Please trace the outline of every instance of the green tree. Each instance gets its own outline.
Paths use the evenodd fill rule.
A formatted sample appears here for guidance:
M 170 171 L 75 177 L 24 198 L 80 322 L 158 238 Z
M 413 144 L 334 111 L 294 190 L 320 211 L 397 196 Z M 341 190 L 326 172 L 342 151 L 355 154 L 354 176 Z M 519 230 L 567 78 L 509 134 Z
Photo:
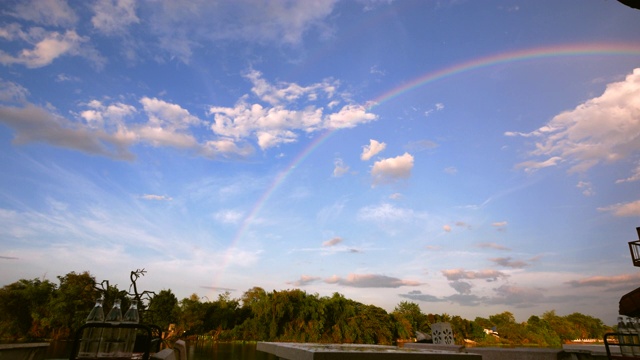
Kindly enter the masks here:
M 181 311 L 180 315 L 180 323 L 183 327 L 184 331 L 189 334 L 204 334 L 203 321 L 206 314 L 206 307 L 201 303 L 198 295 L 194 293 L 189 298 L 185 298 L 179 302 Z
M 562 343 L 560 338 L 558 335 L 546 320 L 537 316 L 531 316 L 526 323 L 528 338 L 531 342 L 543 347 L 561 347 Z
M 170 289 L 168 290 L 162 290 L 150 299 L 148 309 L 145 313 L 145 320 L 150 323 L 158 326 L 165 331 L 168 329 L 170 324 L 176 324 L 180 316 L 180 312 L 179 303 L 177 298 Z
M 572 322 L 565 318 L 557 315 L 554 310 L 543 313 L 542 319 L 544 319 L 558 336 L 563 343 L 565 343 L 580 337 L 580 332 L 578 329 L 574 328 L 574 324 Z
M 27 337 L 31 326 L 32 320 L 31 309 L 27 292 L 28 280 L 22 280 L 5 286 L 0 291 L 0 335 L 4 338 L 11 338 L 15 340 Z
M 415 302 L 401 301 L 395 308 L 392 314 L 399 319 L 405 319 L 410 325 L 410 329 L 404 329 L 409 332 L 409 337 L 414 337 L 416 331 L 421 331 L 425 330 L 428 325 L 428 321 L 427 316 L 423 314 L 418 304 L 414 303 Z
M 55 338 L 66 338 L 73 336 L 73 332 L 83 324 L 90 311 L 93 307 L 96 299 L 100 296 L 99 292 L 96 288 L 96 280 L 88 271 L 78 274 L 72 271 L 64 276 L 57 276 L 60 284 L 55 294 L 50 303 L 51 313 L 51 326 L 57 329 L 52 336 Z

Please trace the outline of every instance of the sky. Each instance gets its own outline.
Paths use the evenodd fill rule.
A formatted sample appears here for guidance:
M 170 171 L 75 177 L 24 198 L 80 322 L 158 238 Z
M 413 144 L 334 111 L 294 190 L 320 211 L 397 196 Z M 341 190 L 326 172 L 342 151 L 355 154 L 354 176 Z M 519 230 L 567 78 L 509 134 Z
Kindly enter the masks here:
M 227 291 L 234 299 L 255 286 L 270 291 L 296 289 L 326 297 L 335 293 L 391 311 L 402 301 L 416 302 L 424 313 L 444 313 L 472 319 L 510 311 L 519 322 L 553 309 L 559 316 L 579 312 L 614 325 L 620 297 L 640 286 L 640 270 L 633 267 L 627 243 L 639 239 L 640 209 L 640 11 L 613 0 L 566 1 L 376 0 L 261 1 L 9 0 L 0 7 L 0 287 L 22 279 L 46 279 L 58 284 L 57 276 L 86 271 L 127 291 L 130 271 L 144 268 L 148 273 L 137 281 L 139 290 L 171 290 L 180 300 L 193 294 L 211 302 Z

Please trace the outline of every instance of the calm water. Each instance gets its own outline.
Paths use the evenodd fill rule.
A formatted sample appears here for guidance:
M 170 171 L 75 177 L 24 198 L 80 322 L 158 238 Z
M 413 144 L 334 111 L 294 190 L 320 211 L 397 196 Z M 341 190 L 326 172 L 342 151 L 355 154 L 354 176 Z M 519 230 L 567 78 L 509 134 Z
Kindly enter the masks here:
M 187 360 L 278 360 L 276 356 L 262 352 L 256 350 L 256 343 L 246 344 L 224 343 L 200 342 L 187 342 Z M 64 341 L 51 342 L 48 350 L 47 359 L 68 359 L 71 351 L 72 343 Z

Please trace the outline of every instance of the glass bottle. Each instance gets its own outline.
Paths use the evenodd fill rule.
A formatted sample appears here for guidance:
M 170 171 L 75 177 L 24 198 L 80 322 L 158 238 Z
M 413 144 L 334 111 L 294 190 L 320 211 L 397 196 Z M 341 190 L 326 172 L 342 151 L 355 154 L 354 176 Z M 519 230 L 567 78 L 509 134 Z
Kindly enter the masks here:
M 627 326 L 624 322 L 623 317 L 619 316 L 617 319 L 618 323 L 618 327 L 617 331 L 619 334 L 618 339 L 619 339 L 621 354 L 624 356 L 633 356 L 633 352 L 632 347 L 628 345 L 631 343 L 630 338 L 630 334 L 627 328 Z
M 122 322 L 121 299 L 116 299 L 112 308 L 105 318 L 105 323 L 109 323 L 111 325 L 104 328 L 100 345 L 97 357 L 102 358 L 115 358 L 123 350 L 124 342 L 120 335 L 120 328 L 116 327 Z
M 134 328 L 130 328 L 121 330 L 124 335 L 125 343 L 122 353 L 118 357 L 130 359 L 132 355 L 134 348 L 137 330 Z M 131 304 L 129 308 L 123 317 L 122 323 L 135 324 L 139 324 L 139 315 L 137 307 L 139 301 L 135 300 L 131 300 Z
M 97 356 L 102 335 L 103 328 L 99 327 L 88 327 L 83 330 L 82 337 L 80 341 L 79 350 L 77 357 L 80 358 L 96 358 Z M 101 323 L 105 320 L 103 308 L 103 297 L 97 299 L 94 307 L 89 314 L 86 320 L 86 323 Z
M 629 342 L 633 345 L 629 346 L 631 347 L 631 351 L 634 356 L 640 355 L 640 341 L 639 334 L 634 324 L 633 320 L 629 317 L 627 317 L 625 325 L 626 325 L 627 331 L 629 334 Z

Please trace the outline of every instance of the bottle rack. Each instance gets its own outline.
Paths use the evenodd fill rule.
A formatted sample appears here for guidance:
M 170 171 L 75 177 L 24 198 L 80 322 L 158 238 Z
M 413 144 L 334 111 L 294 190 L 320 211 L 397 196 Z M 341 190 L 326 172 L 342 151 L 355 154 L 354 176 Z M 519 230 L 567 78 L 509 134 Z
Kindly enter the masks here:
M 78 352 L 82 338 L 83 330 L 90 327 L 103 328 L 115 328 L 136 329 L 140 332 L 143 332 L 145 336 L 140 335 L 136 336 L 136 341 L 133 354 L 132 359 L 148 360 L 151 353 L 159 352 L 161 331 L 158 326 L 153 325 L 130 323 L 121 323 L 115 324 L 107 322 L 101 323 L 86 323 L 79 328 L 75 333 L 73 345 L 69 359 L 70 360 L 76 360 L 80 359 L 85 360 L 93 360 L 97 359 L 104 360 L 112 360 L 116 358 L 103 357 L 83 358 L 78 358 Z M 117 358 L 118 360 L 122 360 L 124 359 Z

